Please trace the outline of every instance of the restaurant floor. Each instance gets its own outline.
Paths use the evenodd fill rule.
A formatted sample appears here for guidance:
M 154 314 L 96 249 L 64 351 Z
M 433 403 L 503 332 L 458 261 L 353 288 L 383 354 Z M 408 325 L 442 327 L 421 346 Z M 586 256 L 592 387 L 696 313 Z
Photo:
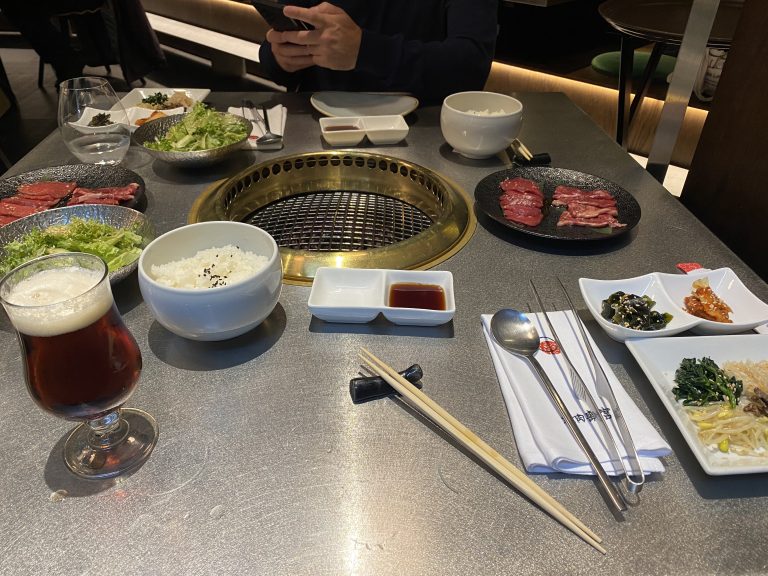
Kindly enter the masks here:
M 34 51 L 28 48 L 3 42 L 0 52 L 0 59 L 5 69 L 18 104 L 0 116 L 0 148 L 11 163 L 15 163 L 56 128 L 57 98 L 54 75 L 50 66 L 46 66 L 44 89 L 37 87 L 38 58 Z M 215 75 L 207 62 L 167 49 L 167 66 L 148 75 L 145 79 L 148 87 L 154 86 L 196 88 L 203 87 L 221 91 L 264 91 L 269 89 L 251 77 L 238 78 Z M 688 171 L 671 165 L 664 186 L 674 195 L 679 196 Z M 112 66 L 110 80 L 116 91 L 127 91 L 133 88 L 125 83 L 118 66 Z M 104 68 L 86 68 L 84 73 L 103 76 L 107 73 Z M 647 159 L 633 155 L 638 162 L 644 166 Z M 5 170 L 0 165 L 0 172 Z

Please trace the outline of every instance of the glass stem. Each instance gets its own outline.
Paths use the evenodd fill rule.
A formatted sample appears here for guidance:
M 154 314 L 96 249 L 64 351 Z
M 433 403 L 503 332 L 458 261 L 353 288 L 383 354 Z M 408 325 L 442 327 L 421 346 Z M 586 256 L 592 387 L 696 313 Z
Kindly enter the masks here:
M 124 440 L 128 433 L 129 429 L 127 422 L 120 417 L 119 408 L 99 418 L 87 421 L 89 432 L 88 439 L 90 446 L 95 449 L 108 449 Z

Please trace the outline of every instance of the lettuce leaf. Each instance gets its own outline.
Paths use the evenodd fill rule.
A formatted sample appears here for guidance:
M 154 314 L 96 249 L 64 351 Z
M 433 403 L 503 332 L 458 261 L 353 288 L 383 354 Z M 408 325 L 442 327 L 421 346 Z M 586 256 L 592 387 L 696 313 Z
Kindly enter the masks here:
M 5 245 L 0 262 L 0 276 L 27 261 L 40 256 L 63 252 L 86 252 L 100 257 L 106 262 L 110 273 L 138 259 L 141 253 L 142 237 L 136 233 L 136 228 L 119 228 L 93 220 L 74 218 L 67 225 L 58 225 L 43 229 L 33 230 L 21 238 Z
M 197 101 L 182 120 L 170 127 L 166 134 L 162 137 L 156 137 L 154 141 L 146 142 L 145 146 L 154 150 L 178 152 L 208 150 L 236 143 L 244 138 L 248 132 L 238 119 L 230 115 L 220 113 Z

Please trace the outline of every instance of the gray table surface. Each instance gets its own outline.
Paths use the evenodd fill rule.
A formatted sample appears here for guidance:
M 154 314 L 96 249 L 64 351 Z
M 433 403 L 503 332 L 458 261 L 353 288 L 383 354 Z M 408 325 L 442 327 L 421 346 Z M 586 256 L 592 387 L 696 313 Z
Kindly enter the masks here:
M 438 329 L 410 329 L 385 325 L 329 325 L 312 318 L 307 308 L 308 287 L 284 286 L 278 307 L 262 326 L 240 338 L 224 343 L 195 343 L 173 336 L 155 322 L 142 302 L 135 275 L 115 288 L 115 299 L 145 356 L 141 382 L 128 404 L 152 412 L 161 427 L 160 441 L 148 462 L 132 475 L 105 482 L 80 481 L 64 468 L 61 444 L 72 425 L 39 410 L 25 391 L 18 345 L 5 317 L 0 324 L 0 426 L 3 440 L 0 455 L 0 573 L 13 575 L 176 574 L 394 575 L 537 574 L 755 574 L 768 572 L 766 475 L 709 477 L 701 469 L 639 367 L 624 346 L 609 339 L 588 316 L 576 286 L 578 277 L 623 278 L 655 271 L 674 271 L 677 262 L 696 261 L 708 267 L 730 266 L 759 297 L 768 301 L 768 286 L 562 94 L 519 94 L 526 107 L 522 138 L 533 151 L 549 151 L 556 166 L 597 174 L 621 184 L 635 196 L 642 209 L 642 221 L 623 241 L 590 245 L 554 245 L 512 232 L 483 217 L 469 245 L 439 267 L 454 272 L 457 313 L 452 325 Z M 480 323 L 480 315 L 505 307 L 524 307 L 531 300 L 526 282 L 530 276 L 555 297 L 554 275 L 559 275 L 570 289 L 593 336 L 628 393 L 673 447 L 665 473 L 650 478 L 638 504 L 618 520 L 605 506 L 592 479 L 553 474 L 533 479 L 604 538 L 607 556 L 600 555 L 458 448 L 450 438 L 394 398 L 353 406 L 346 383 L 358 372 L 357 347 L 364 345 L 395 366 L 423 365 L 425 392 L 515 464 L 521 464 Z M 304 95 L 249 94 L 257 102 L 284 98 L 289 107 L 285 150 L 277 153 L 242 151 L 234 161 L 209 171 L 175 171 L 132 147 L 124 163 L 147 181 L 148 213 L 161 233 L 183 224 L 194 198 L 212 181 L 262 159 L 323 148 L 316 117 Z M 379 149 L 440 172 L 471 192 L 482 177 L 506 166 L 501 160 L 471 161 L 458 158 L 443 141 L 439 128 L 439 108 L 424 108 L 409 117 L 411 130 L 404 144 Z M 9 174 L 75 161 L 54 133 L 10 170 Z M 221 107 L 241 101 L 238 94 L 214 94 L 209 100 Z

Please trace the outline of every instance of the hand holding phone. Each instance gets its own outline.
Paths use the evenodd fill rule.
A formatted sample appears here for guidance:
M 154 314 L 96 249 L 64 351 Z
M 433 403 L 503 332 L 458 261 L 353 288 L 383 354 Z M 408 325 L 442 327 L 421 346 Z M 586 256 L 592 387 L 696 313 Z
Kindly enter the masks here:
M 251 3 L 260 14 L 274 30 L 282 32 L 285 31 L 292 31 L 311 30 L 315 28 L 312 25 L 304 21 L 288 17 L 283 14 L 284 3 L 278 0 L 250 0 Z

